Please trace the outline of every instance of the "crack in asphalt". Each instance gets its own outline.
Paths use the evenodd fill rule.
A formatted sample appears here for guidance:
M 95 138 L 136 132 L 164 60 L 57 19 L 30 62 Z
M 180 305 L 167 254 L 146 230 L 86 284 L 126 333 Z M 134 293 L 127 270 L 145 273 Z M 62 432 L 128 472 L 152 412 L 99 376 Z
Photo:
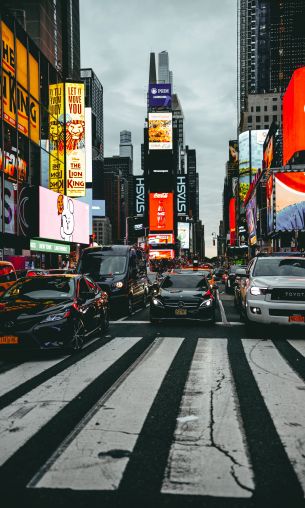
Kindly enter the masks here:
M 215 421 L 214 416 L 214 394 L 221 389 L 225 376 L 223 373 L 220 378 L 216 382 L 216 387 L 210 391 L 210 424 L 209 428 L 210 432 L 210 447 L 217 449 L 221 453 L 225 455 L 232 463 L 230 471 L 232 477 L 238 486 L 243 489 L 250 492 L 254 492 L 254 490 L 242 484 L 238 478 L 237 474 L 234 468 L 236 466 L 243 467 L 235 458 L 230 452 L 226 450 L 216 443 L 214 436 Z

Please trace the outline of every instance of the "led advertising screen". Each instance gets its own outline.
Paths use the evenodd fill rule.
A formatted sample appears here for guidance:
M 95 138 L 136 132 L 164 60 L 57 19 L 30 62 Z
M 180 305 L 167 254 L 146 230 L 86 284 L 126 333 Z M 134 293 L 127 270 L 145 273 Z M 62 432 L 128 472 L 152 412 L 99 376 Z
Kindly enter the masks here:
M 274 174 L 275 184 L 275 209 L 276 217 L 275 230 L 280 231 L 305 230 L 305 172 L 281 172 Z
M 86 163 L 85 134 L 85 114 L 84 87 L 84 83 L 65 83 L 65 118 L 66 122 L 65 126 L 66 144 L 66 192 L 67 196 L 74 197 L 84 196 L 86 192 L 86 178 L 85 167 Z
M 268 180 L 267 181 L 266 186 L 266 190 L 267 212 L 267 233 L 269 234 L 273 232 L 274 228 L 274 218 L 273 187 L 273 177 L 271 174 Z
M 250 245 L 252 246 L 256 244 L 257 242 L 256 224 L 257 218 L 257 209 L 256 196 L 256 192 L 254 192 L 251 198 L 248 202 L 246 208 L 246 219 L 248 227 L 248 240 Z
M 244 132 L 239 135 L 239 199 L 243 202 L 249 189 L 251 179 L 252 182 L 253 177 L 259 169 L 262 169 L 263 149 L 264 144 L 268 131 L 269 130 L 254 130 Z M 251 162 L 250 159 L 250 131 L 251 133 Z M 250 173 L 250 166 L 251 168 L 251 176 Z
M 49 166 L 49 189 L 59 193 L 64 193 L 64 181 L 65 177 L 64 166 L 64 105 L 64 87 L 63 83 L 49 85 Z
M 18 131 L 24 135 L 31 138 L 35 143 L 39 144 L 39 120 L 40 116 L 38 100 L 39 100 L 39 79 L 38 62 L 30 53 L 27 59 L 28 54 L 27 49 L 17 37 L 14 41 L 14 34 L 3 21 L 1 22 L 2 42 L 2 59 L 1 63 L 2 71 L 2 82 L 1 87 L 3 98 L 3 117 L 6 122 L 14 127 L 18 127 Z M 0 100 L 0 114 L 2 101 Z
M 184 217 L 188 215 L 187 198 L 187 185 L 188 181 L 186 175 L 181 175 L 176 177 L 177 182 L 176 189 L 176 203 L 177 215 L 180 217 Z
M 149 246 L 150 245 L 169 244 L 173 244 L 174 242 L 174 235 L 172 234 L 149 234 L 148 239 Z
M 229 204 L 229 218 L 230 238 L 230 244 L 231 246 L 235 245 L 236 239 L 236 198 L 231 198 Z
M 294 71 L 294 72 L 283 98 L 283 165 L 286 165 L 296 152 L 305 150 L 305 114 L 304 110 L 305 98 L 305 67 L 302 67 Z
M 135 208 L 135 216 L 139 217 L 143 217 L 145 212 L 145 179 L 142 177 L 138 176 L 134 176 L 133 179 L 134 184 Z
M 190 236 L 189 229 L 190 231 L 189 223 L 183 222 L 178 222 L 178 240 L 180 241 L 181 249 L 189 249 L 190 247 Z
M 39 186 L 39 235 L 41 238 L 65 241 L 85 244 L 89 244 L 89 205 Z
M 153 108 L 158 107 L 164 107 L 171 108 L 171 84 L 158 84 L 154 83 L 149 85 L 149 107 Z
M 149 117 L 148 121 L 149 125 L 148 131 L 149 143 L 149 150 L 172 150 L 172 113 L 167 113 L 163 112 L 161 113 L 149 113 Z
M 230 140 L 229 143 L 229 163 L 231 164 L 238 163 L 239 158 L 238 149 L 238 141 L 236 140 Z
M 154 193 L 149 193 L 149 227 L 150 231 L 172 231 L 174 227 L 173 199 L 173 193 L 167 193 L 158 192 Z
M 273 121 L 271 125 L 265 140 L 263 147 L 263 167 L 268 171 L 271 167 L 273 162 L 275 145 L 275 136 L 278 129 L 277 124 Z
M 149 253 L 149 259 L 172 259 L 175 257 L 175 253 L 174 250 L 151 250 L 150 248 Z

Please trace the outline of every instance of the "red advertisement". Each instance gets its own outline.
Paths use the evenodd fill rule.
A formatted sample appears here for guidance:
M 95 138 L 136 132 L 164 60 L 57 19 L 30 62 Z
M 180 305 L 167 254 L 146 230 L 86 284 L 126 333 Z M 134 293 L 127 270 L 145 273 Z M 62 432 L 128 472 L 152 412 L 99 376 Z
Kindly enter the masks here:
M 169 233 L 170 234 L 150 234 L 148 237 L 148 243 L 152 245 L 159 244 L 170 244 L 174 243 L 174 235 Z
M 235 207 L 235 203 L 236 199 L 231 197 L 229 205 L 229 217 L 230 237 L 230 245 L 234 247 L 236 240 L 236 222 Z
M 149 259 L 173 259 L 175 254 L 174 251 L 175 250 L 152 250 L 152 248 L 149 252 Z
M 149 198 L 149 227 L 150 231 L 172 231 L 174 226 L 173 201 L 173 193 L 156 192 L 154 193 L 150 193 Z
M 305 99 L 305 67 L 303 67 L 298 69 L 294 72 L 283 98 L 283 165 L 286 165 L 296 152 L 305 150 L 305 113 L 304 109 Z
M 299 172 L 279 172 L 275 174 L 275 189 L 276 203 L 275 207 L 276 217 L 276 223 L 275 227 L 276 231 L 282 231 L 305 230 L 305 172 L 301 171 Z

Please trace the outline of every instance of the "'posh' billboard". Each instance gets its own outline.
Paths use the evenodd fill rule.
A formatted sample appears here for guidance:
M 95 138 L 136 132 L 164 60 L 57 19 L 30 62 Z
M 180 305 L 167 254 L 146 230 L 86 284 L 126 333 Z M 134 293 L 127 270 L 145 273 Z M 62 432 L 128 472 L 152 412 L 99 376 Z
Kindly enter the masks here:
M 39 186 L 39 236 L 42 238 L 72 242 L 85 244 L 89 244 L 89 205 Z
M 173 201 L 173 193 L 167 193 L 158 192 L 154 193 L 149 193 L 149 227 L 150 231 L 172 231 L 174 226 Z
M 171 108 L 171 84 L 158 84 L 154 83 L 149 85 L 149 107 L 162 107 Z

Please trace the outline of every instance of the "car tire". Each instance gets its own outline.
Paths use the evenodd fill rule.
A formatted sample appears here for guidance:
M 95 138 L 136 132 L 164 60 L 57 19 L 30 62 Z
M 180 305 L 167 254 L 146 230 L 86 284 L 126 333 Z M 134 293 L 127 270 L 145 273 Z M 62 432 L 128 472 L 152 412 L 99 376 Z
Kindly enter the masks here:
M 85 337 L 85 327 L 83 321 L 80 319 L 75 319 L 73 323 L 73 329 L 72 336 L 68 345 L 68 352 L 71 354 L 75 354 L 79 352 L 83 348 Z

